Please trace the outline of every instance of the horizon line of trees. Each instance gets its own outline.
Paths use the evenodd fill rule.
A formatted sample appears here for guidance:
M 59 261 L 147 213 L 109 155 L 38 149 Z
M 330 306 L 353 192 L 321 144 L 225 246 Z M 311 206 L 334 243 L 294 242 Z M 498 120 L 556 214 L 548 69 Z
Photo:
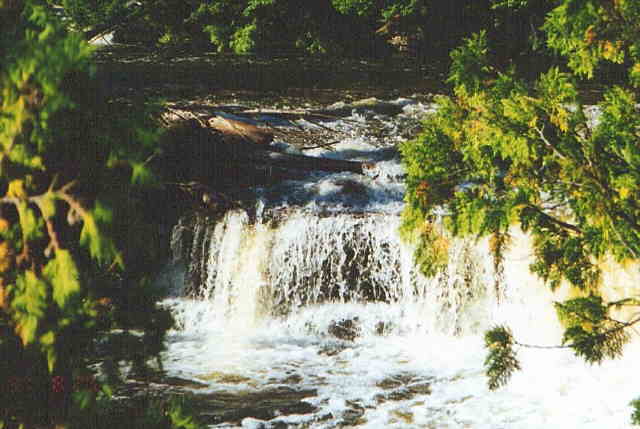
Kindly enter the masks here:
M 63 0 L 59 2 L 48 0 L 51 5 L 56 5 L 72 28 L 91 36 L 102 31 L 113 31 L 117 41 L 148 44 L 158 46 L 187 46 L 195 50 L 267 55 L 279 52 L 374 57 L 386 57 L 394 50 L 389 41 L 398 37 L 411 44 L 413 50 L 423 56 L 445 56 L 466 36 L 484 29 L 502 56 L 512 58 L 543 47 L 541 27 L 545 16 L 553 7 L 552 2 L 544 0 L 449 0 L 321 0 L 301 3 L 294 0 L 136 0 Z

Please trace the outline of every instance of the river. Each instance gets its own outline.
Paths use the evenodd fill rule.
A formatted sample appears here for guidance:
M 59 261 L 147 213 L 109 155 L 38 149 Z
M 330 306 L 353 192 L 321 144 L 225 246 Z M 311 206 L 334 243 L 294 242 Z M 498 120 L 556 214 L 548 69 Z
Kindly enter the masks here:
M 592 367 L 565 350 L 519 349 L 522 368 L 504 389 L 489 392 L 484 371 L 483 331 L 499 323 L 507 323 L 521 343 L 559 345 L 562 332 L 551 303 L 570 293 L 564 287 L 554 294 L 527 269 L 532 260 L 529 237 L 515 229 L 502 273 L 496 273 L 486 240 L 450 240 L 448 268 L 434 278 L 424 278 L 413 263 L 412 248 L 398 237 L 404 195 L 403 169 L 395 147 L 404 139 L 403 130 L 416 125 L 434 106 L 417 96 L 360 104 L 337 103 L 327 109 L 352 109 L 349 115 L 322 124 L 341 133 L 341 140 L 330 147 L 305 151 L 306 155 L 373 162 L 374 166 L 364 174 L 319 172 L 256 190 L 255 205 L 249 209 L 236 209 L 217 217 L 201 215 L 183 219 L 173 230 L 174 262 L 164 271 L 163 280 L 171 285 L 172 293 L 164 302 L 177 319 L 177 327 L 170 333 L 163 359 L 167 375 L 194 382 L 189 389 L 207 401 L 200 414 L 211 427 L 278 428 L 475 428 L 507 429 L 572 428 L 630 428 L 631 400 L 640 395 L 640 375 L 637 370 L 638 340 L 627 345 L 623 358 Z M 610 263 L 605 269 L 611 297 L 623 296 L 638 285 L 638 267 L 620 267 Z M 283 139 L 272 143 L 292 152 L 298 150 Z M 315 127 L 313 123 L 298 121 L 297 127 Z

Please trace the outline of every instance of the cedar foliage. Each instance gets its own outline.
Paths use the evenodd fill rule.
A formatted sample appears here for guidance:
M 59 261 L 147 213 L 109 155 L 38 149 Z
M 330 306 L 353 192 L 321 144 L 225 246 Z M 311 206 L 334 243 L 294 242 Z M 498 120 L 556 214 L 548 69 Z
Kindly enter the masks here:
M 619 302 L 605 302 L 600 295 L 601 279 L 597 261 L 610 256 L 619 262 L 638 261 L 640 254 L 640 118 L 636 96 L 640 83 L 640 3 L 630 0 L 613 2 L 561 0 L 547 17 L 544 25 L 548 46 L 567 59 L 567 71 L 554 66 L 533 81 L 523 79 L 513 66 L 503 70 L 494 65 L 485 32 L 477 33 L 451 53 L 452 62 L 448 81 L 454 86 L 453 95 L 437 97 L 438 112 L 425 120 L 423 134 L 401 147 L 408 174 L 407 206 L 404 229 L 417 231 L 420 261 L 437 261 L 438 249 L 428 245 L 434 241 L 425 234 L 445 209 L 444 226 L 454 235 L 508 235 L 510 226 L 516 224 L 533 237 L 534 261 L 529 268 L 555 289 L 564 280 L 583 292 L 583 297 L 556 304 L 556 309 L 565 329 L 563 344 L 591 364 L 619 356 L 628 338 L 627 330 L 639 320 L 617 321 L 610 316 L 611 310 L 622 305 L 638 306 L 634 296 Z M 514 340 L 508 328 L 500 326 L 488 332 L 485 339 L 489 353 L 486 363 L 490 389 L 500 387 L 519 366 L 514 346 L 523 346 Z M 577 82 L 599 76 L 606 87 L 595 118 L 587 115 Z M 505 246 L 493 246 L 498 259 Z
M 115 361 L 129 361 L 137 371 L 144 371 L 148 360 L 162 352 L 164 334 L 171 324 L 170 314 L 156 306 L 157 295 L 147 277 L 161 255 L 154 249 L 161 249 L 147 219 L 142 191 L 155 180 L 147 165 L 156 152 L 159 128 L 144 109 L 140 112 L 106 99 L 92 78 L 91 49 L 78 34 L 69 34 L 57 18 L 52 17 L 46 3 L 40 0 L 0 0 L 0 185 L 0 381 L 0 427 L 101 427 L 97 416 L 111 392 L 108 367 L 99 381 L 89 367 L 97 357 L 96 340 L 115 328 L 124 330 L 119 337 L 122 347 Z M 176 416 L 185 418 L 174 406 Z

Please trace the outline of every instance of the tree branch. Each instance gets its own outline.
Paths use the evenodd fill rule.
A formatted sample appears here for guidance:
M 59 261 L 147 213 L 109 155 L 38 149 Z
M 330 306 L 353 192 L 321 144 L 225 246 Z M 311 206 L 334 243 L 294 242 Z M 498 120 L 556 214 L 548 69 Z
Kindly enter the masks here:
M 45 222 L 49 239 L 49 243 L 44 252 L 47 257 L 53 249 L 55 251 L 62 249 L 59 237 L 52 219 L 44 216 L 45 211 L 43 208 L 45 198 L 59 199 L 65 201 L 71 210 L 75 211 L 83 218 L 89 214 L 80 202 L 68 192 L 76 183 L 75 181 L 68 182 L 57 190 L 53 190 L 57 179 L 54 177 L 51 184 L 46 192 L 36 195 L 23 198 L 5 196 L 0 199 L 0 205 L 7 204 L 11 204 L 17 208 L 20 203 L 34 204 L 37 206 Z M 17 259 L 19 264 L 20 262 L 28 259 L 29 247 L 27 240 L 23 236 L 23 250 Z
M 537 132 L 539 136 L 545 145 L 549 148 L 557 155 L 564 160 L 568 160 L 568 157 L 553 144 L 548 140 L 544 134 L 544 126 L 543 124 L 541 128 L 535 127 L 533 127 Z
M 562 221 L 550 215 L 540 208 L 534 205 L 529 204 L 527 207 L 531 208 L 543 216 L 547 220 L 563 228 L 575 232 L 573 233 L 582 234 L 583 232 L 578 226 Z
M 575 348 L 579 343 L 573 343 L 561 345 L 539 345 L 523 343 L 514 340 L 514 344 L 524 348 L 543 349 L 560 349 Z M 640 322 L 640 317 L 636 317 L 638 318 L 633 319 L 628 322 L 622 322 L 612 319 L 606 319 L 616 323 L 617 326 L 599 334 L 602 335 L 608 335 L 622 330 L 632 326 L 639 322 Z

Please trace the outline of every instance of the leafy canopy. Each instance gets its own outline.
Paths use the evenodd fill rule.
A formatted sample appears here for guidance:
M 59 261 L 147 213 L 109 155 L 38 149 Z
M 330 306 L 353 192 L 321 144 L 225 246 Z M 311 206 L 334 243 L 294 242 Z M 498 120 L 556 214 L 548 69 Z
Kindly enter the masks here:
M 424 270 L 431 274 L 445 262 L 442 249 L 432 245 L 436 240 L 429 236 L 442 212 L 446 212 L 444 225 L 452 235 L 492 236 L 495 263 L 499 266 L 511 226 L 517 224 L 533 238 L 534 262 L 529 267 L 555 290 L 564 280 L 581 292 L 581 296 L 555 306 L 566 329 L 562 343 L 589 362 L 598 363 L 603 359 L 619 356 L 628 337 L 626 330 L 639 320 L 619 321 L 611 317 L 612 310 L 623 305 L 639 305 L 634 297 L 610 304 L 600 297 L 601 277 L 598 261 L 611 256 L 620 262 L 637 261 L 640 255 L 640 134 L 640 118 L 636 98 L 640 9 L 638 2 L 625 0 L 612 2 L 563 0 L 549 15 L 544 25 L 549 47 L 566 57 L 570 73 L 553 66 L 533 82 L 520 78 L 514 67 L 502 70 L 492 65 L 487 37 L 484 33 L 476 34 L 451 53 L 452 63 L 448 81 L 454 86 L 453 95 L 437 97 L 438 112 L 426 119 L 422 135 L 401 147 L 408 176 L 404 229 L 415 231 L 419 259 L 429 265 Z M 486 361 L 490 389 L 502 386 L 519 366 L 514 347 L 520 345 L 506 327 L 500 326 L 488 332 L 485 340 L 490 353 Z M 588 113 L 577 84 L 579 77 L 592 77 L 600 63 L 619 64 L 629 70 L 627 77 L 606 88 L 598 108 Z
M 155 153 L 158 128 L 146 113 L 136 114 L 105 98 L 96 82 L 92 80 L 91 49 L 78 34 L 68 33 L 43 0 L 0 2 L 0 124 L 0 354 L 2 358 L 0 365 L 0 427 L 40 427 L 64 423 L 75 410 L 89 407 L 100 396 L 108 395 L 109 388 L 79 381 L 86 377 L 96 338 L 114 327 L 143 330 L 141 346 L 132 348 L 139 363 L 161 351 L 163 334 L 171 320 L 165 311 L 156 308 L 154 295 L 145 276 L 155 256 L 144 226 L 143 212 L 135 196 L 142 186 L 150 184 L 146 161 Z M 131 355 L 124 355 L 122 360 L 134 360 Z

